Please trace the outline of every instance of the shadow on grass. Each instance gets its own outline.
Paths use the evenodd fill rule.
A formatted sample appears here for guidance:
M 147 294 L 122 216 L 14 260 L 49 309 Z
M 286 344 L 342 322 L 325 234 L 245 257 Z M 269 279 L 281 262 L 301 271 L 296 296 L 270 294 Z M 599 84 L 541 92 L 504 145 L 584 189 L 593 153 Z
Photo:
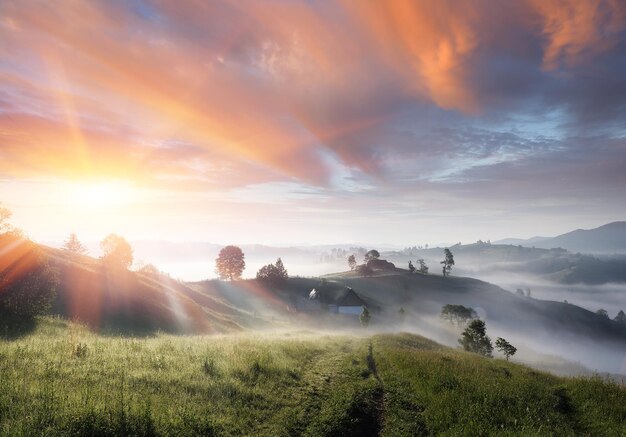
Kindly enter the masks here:
M 0 339 L 11 341 L 19 339 L 32 333 L 35 329 L 37 325 L 37 319 L 18 319 L 6 317 L 4 315 L 0 315 L 3 318 L 0 321 Z

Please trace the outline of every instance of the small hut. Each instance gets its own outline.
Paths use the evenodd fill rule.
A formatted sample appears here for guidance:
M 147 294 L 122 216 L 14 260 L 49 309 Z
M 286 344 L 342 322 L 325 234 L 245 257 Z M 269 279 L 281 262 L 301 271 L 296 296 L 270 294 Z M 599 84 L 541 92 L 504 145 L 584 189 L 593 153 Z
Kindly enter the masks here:
M 360 315 L 362 311 L 363 307 L 367 307 L 367 304 L 365 302 L 352 288 L 348 287 L 342 295 L 337 300 L 334 306 L 336 306 L 336 312 L 340 314 L 356 315 Z

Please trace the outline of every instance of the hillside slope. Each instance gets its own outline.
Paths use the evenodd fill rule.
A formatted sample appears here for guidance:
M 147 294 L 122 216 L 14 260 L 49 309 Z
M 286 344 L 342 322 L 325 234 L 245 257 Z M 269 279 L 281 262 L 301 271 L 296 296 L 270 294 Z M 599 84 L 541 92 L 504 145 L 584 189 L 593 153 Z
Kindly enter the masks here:
M 267 317 L 286 318 L 292 324 L 314 328 L 357 327 L 359 322 L 323 312 L 293 312 L 294 302 L 306 300 L 314 287 L 328 303 L 333 300 L 348 287 L 354 289 L 367 303 L 373 317 L 372 326 L 376 329 L 409 329 L 450 344 L 455 344 L 459 332 L 448 332 L 438 318 L 442 306 L 446 304 L 459 304 L 475 308 L 480 316 L 486 321 L 491 335 L 505 337 L 542 353 L 558 354 L 572 361 L 581 362 L 590 368 L 626 374 L 626 327 L 577 306 L 560 302 L 539 300 L 516 295 L 492 284 L 471 278 L 411 274 L 399 268 L 394 271 L 365 278 L 350 272 L 327 275 L 322 278 L 290 278 L 284 287 L 270 289 L 262 287 L 254 280 L 239 281 L 225 285 L 217 281 L 207 281 L 189 285 L 203 293 L 213 294 L 218 290 L 228 289 L 227 293 L 220 291 L 222 296 L 229 299 L 239 299 L 243 296 L 251 296 L 250 290 L 255 290 L 256 302 L 249 301 L 250 310 Z M 399 318 L 398 311 L 402 306 L 407 314 L 402 322 Z
M 63 251 L 47 248 L 50 264 L 59 270 L 61 282 L 51 312 L 73 319 L 79 320 L 95 328 L 115 331 L 139 333 L 159 330 L 182 333 L 219 333 L 242 329 L 235 319 L 240 315 L 240 311 L 227 303 L 211 296 L 198 297 L 194 291 L 180 282 L 172 279 L 163 274 L 135 272 L 111 268 L 90 257 L 72 256 Z
M 183 284 L 165 275 L 153 272 L 135 272 L 113 267 L 91 257 L 76 255 L 36 244 L 19 236 L 5 235 L 1 245 L 0 258 L 0 272 L 5 283 L 9 284 L 40 268 L 40 263 L 34 263 L 35 259 L 47 264 L 53 272 L 58 272 L 59 283 L 51 312 L 73 320 L 78 320 L 95 329 L 111 332 L 142 334 L 149 334 L 159 330 L 174 333 L 216 333 L 242 329 L 236 319 L 242 315 L 241 311 L 216 297 L 208 296 L 198 299 L 195 292 Z
M 97 335 L 77 325 L 58 320 L 44 319 L 35 333 L 15 341 L 0 341 L 0 382 L 0 435 L 115 435 L 160 436 L 170 435 L 271 436 L 283 435 L 326 436 L 470 435 L 621 435 L 626 419 L 626 388 L 597 379 L 557 378 L 505 360 L 489 359 L 447 348 L 419 336 L 407 335 L 323 335 L 294 331 L 271 335 L 195 336 L 158 335 L 140 340 Z

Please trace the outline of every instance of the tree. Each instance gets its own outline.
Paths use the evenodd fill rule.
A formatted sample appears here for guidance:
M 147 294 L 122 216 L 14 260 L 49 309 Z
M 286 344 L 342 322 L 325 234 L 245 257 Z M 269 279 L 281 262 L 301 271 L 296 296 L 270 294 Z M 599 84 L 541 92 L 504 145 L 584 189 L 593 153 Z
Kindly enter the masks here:
M 617 314 L 613 320 L 618 323 L 625 325 L 626 325 L 626 315 L 623 310 L 620 310 Z
M 279 277 L 284 280 L 288 279 L 288 273 L 284 266 L 284 265 L 281 258 L 279 257 L 276 262 L 275 265 L 278 271 Z
M 258 271 L 256 276 L 257 280 L 263 282 L 267 285 L 274 286 L 280 286 L 284 284 L 288 278 L 287 272 L 283 265 L 282 261 L 279 257 L 276 264 L 269 264 L 262 267 Z
M 401 321 L 404 321 L 406 313 L 403 307 L 399 307 L 401 308 L 398 311 L 398 315 Z
M 108 265 L 120 268 L 128 269 L 131 265 L 133 261 L 133 250 L 129 243 L 122 237 L 115 234 L 109 234 L 100 244 L 101 248 L 104 254 L 101 258 Z
M 428 272 L 429 269 L 423 258 L 421 258 L 417 260 L 417 261 L 419 265 L 419 271 L 420 273 L 425 275 L 429 273 Z
M 149 263 L 142 266 L 137 271 L 144 274 L 151 276 L 159 276 L 164 274 L 154 265 L 150 263 Z
M 67 240 L 64 242 L 63 250 L 72 254 L 79 255 L 83 255 L 87 253 L 87 249 L 78 239 L 75 233 L 71 233 Z
M 354 254 L 353 254 L 348 257 L 348 264 L 350 268 L 350 270 L 354 270 L 357 264 L 356 259 Z
M 370 251 L 366 252 L 364 259 L 365 264 L 366 263 L 372 260 L 377 259 L 380 257 L 380 253 L 376 250 L 368 250 Z
M 245 256 L 241 248 L 233 245 L 229 245 L 221 249 L 216 260 L 216 272 L 221 280 L 239 280 L 245 268 Z
M 409 261 L 408 264 L 408 268 L 411 274 L 413 274 L 414 273 L 416 269 L 412 263 L 412 261 Z
M 371 317 L 370 313 L 366 306 L 362 306 L 362 311 L 359 318 L 360 322 L 363 327 L 367 328 L 370 322 L 371 318 Z
M 442 307 L 440 317 L 450 323 L 458 326 L 462 326 L 466 324 L 471 320 L 477 318 L 477 314 L 474 309 L 470 307 L 466 307 L 462 305 L 457 305 L 447 304 Z
M 609 318 L 608 313 L 605 309 L 600 309 L 596 311 L 596 314 L 600 316 L 605 318 Z
M 356 272 L 362 276 L 367 277 L 372 276 L 374 272 L 372 268 L 365 264 L 363 264 L 356 267 Z
M 17 234 L 6 233 L 0 236 L 0 246 L 9 249 L 3 255 L 7 265 L 3 262 L 0 271 L 0 321 L 30 319 L 47 311 L 56 295 L 56 289 L 59 283 L 58 271 L 50 266 L 41 249 L 33 243 L 23 239 Z M 16 258 L 20 259 L 20 263 L 10 262 Z M 13 244 L 4 244 L 9 242 Z
M 517 288 L 516 290 L 516 294 L 523 297 L 525 296 L 524 290 L 521 288 Z
M 449 276 L 452 267 L 455 263 L 454 260 L 453 255 L 450 250 L 448 248 L 444 249 L 444 260 L 440 262 L 443 266 L 443 276 Z
M 508 361 L 510 356 L 512 356 L 516 353 L 517 349 L 504 339 L 500 337 L 496 340 L 495 344 L 497 349 L 504 354 L 507 361 Z
M 464 350 L 482 355 L 488 357 L 492 356 L 493 347 L 490 339 L 486 334 L 486 329 L 485 322 L 479 319 L 475 319 L 470 322 L 466 329 L 462 332 L 462 337 L 458 340 Z
M 12 212 L 7 208 L 0 206 L 0 234 L 10 231 L 12 228 L 8 221 L 11 217 L 12 216 Z

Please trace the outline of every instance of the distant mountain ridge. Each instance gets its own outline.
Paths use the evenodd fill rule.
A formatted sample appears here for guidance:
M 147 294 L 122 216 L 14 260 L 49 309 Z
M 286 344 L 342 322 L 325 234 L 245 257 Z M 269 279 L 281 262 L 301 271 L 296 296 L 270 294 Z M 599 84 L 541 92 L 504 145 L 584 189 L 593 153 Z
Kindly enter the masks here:
M 599 254 L 613 254 L 615 253 L 626 254 L 626 221 L 617 221 L 592 229 L 579 229 L 550 238 L 548 237 L 534 237 L 526 240 L 520 239 L 506 239 L 497 241 L 496 244 L 516 244 L 524 246 L 531 246 L 548 249 L 560 247 L 571 252 L 575 252 Z

